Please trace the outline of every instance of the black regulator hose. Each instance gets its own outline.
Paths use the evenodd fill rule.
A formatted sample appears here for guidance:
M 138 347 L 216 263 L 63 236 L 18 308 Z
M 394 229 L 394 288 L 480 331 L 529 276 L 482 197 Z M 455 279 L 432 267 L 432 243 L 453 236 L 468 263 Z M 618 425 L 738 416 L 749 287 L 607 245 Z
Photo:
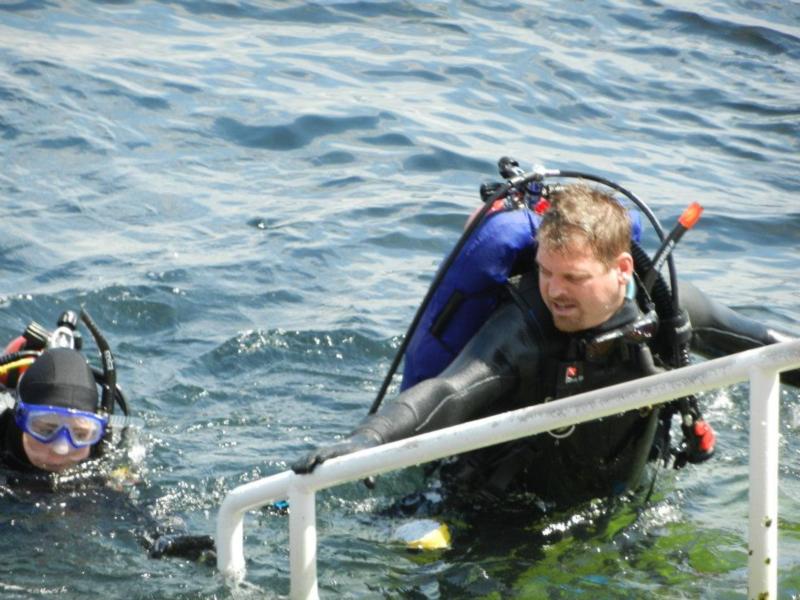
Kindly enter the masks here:
M 0 366 L 8 364 L 24 358 L 38 358 L 42 351 L 34 350 L 20 350 L 11 353 L 0 356 Z
M 631 249 L 637 269 L 637 274 L 642 279 L 649 280 L 651 285 L 650 295 L 659 316 L 661 334 L 657 344 L 659 354 L 674 368 L 679 368 L 690 364 L 691 325 L 687 313 L 674 302 L 677 286 L 671 293 L 658 269 L 657 265 L 638 244 L 633 243 Z M 669 433 L 672 416 L 678 411 L 681 416 L 681 426 L 683 437 L 680 447 L 672 452 L 675 457 L 674 468 L 681 468 L 688 462 L 696 463 L 705 461 L 714 454 L 715 433 L 709 424 L 705 423 L 696 395 L 689 395 L 666 403 L 660 412 L 659 417 L 663 424 L 662 429 L 664 437 L 663 453 L 669 448 Z M 643 284 L 644 292 L 648 294 L 648 284 Z M 710 450 L 702 445 L 710 442 Z M 665 460 L 669 455 L 663 454 Z
M 676 316 L 676 308 L 673 302 L 672 294 L 661 274 L 656 272 L 656 276 L 651 289 L 647 290 L 654 304 L 661 319 L 666 318 L 671 318 Z M 632 242 L 631 247 L 631 252 L 636 268 L 637 275 L 643 280 L 648 274 L 653 272 L 653 263 L 650 257 L 644 249 L 637 242 Z
M 115 387 L 114 397 L 116 404 L 122 411 L 125 416 L 129 416 L 129 410 L 126 397 L 118 383 Z M 92 367 L 92 370 L 95 381 L 100 385 L 104 385 L 105 380 L 105 376 L 102 370 Z
M 107 341 L 100 331 L 96 324 L 86 310 L 82 307 L 80 317 L 90 331 L 101 354 L 101 361 L 103 369 L 103 387 L 101 403 L 101 407 L 109 414 L 113 414 L 115 392 L 116 388 L 116 372 L 113 355 Z

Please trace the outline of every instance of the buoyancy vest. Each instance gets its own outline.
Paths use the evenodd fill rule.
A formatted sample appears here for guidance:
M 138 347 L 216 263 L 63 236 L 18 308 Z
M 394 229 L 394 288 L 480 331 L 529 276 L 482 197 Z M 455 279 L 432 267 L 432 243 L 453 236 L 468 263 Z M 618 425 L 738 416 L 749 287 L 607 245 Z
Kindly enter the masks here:
M 530 270 L 534 265 L 536 246 L 536 233 L 542 217 L 533 208 L 512 206 L 506 199 L 499 199 L 466 242 L 443 277 L 412 336 L 405 353 L 401 390 L 439 374 L 449 364 L 489 317 L 505 293 L 503 288 L 510 276 Z M 629 210 L 633 240 L 638 243 L 641 239 L 642 225 L 640 212 Z

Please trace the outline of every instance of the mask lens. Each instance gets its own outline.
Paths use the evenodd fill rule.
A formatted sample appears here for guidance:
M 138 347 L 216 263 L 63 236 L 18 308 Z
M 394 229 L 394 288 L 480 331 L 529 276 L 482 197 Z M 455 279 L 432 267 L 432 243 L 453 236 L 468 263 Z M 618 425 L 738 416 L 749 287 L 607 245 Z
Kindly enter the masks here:
M 107 422 L 106 418 L 87 412 L 51 406 L 32 406 L 19 402 L 16 419 L 18 426 L 33 437 L 43 443 L 49 443 L 58 438 L 62 431 L 66 430 L 68 439 L 71 445 L 76 448 L 84 447 L 99 442 L 104 433 Z
M 30 415 L 27 421 L 27 432 L 42 441 L 50 441 L 56 438 L 62 427 L 61 416 L 51 413 L 39 413 Z
M 97 420 L 92 420 L 82 417 L 78 417 L 66 424 L 74 443 L 84 445 L 92 444 L 98 441 L 102 435 L 103 430 L 100 424 Z

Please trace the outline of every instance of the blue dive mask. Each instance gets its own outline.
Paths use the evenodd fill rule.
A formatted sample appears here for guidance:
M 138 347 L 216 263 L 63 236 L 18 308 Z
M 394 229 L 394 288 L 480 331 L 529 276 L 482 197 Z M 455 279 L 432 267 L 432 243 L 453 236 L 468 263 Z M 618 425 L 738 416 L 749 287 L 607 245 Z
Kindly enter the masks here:
M 51 443 L 63 435 L 72 447 L 76 449 L 96 444 L 103 438 L 109 418 L 90 412 L 48 405 L 31 405 L 18 400 L 15 410 L 15 420 L 18 427 L 42 443 Z

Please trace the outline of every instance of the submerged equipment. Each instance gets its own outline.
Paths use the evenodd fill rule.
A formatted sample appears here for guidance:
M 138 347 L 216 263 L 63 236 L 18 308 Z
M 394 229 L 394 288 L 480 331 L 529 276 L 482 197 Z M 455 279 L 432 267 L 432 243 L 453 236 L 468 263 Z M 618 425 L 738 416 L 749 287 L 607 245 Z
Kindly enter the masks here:
M 403 524 L 394 530 L 392 537 L 405 545 L 408 550 L 427 551 L 449 549 L 451 545 L 452 537 L 447 524 L 431 519 L 418 519 Z
M 638 212 L 631 211 L 632 237 L 631 251 L 641 285 L 636 287 L 640 302 L 645 308 L 644 317 L 626 328 L 610 331 L 587 343 L 587 348 L 596 351 L 620 338 L 645 340 L 655 336 L 654 348 L 666 366 L 677 368 L 688 364 L 691 329 L 687 313 L 680 307 L 676 272 L 672 252 L 680 237 L 696 223 L 703 209 L 695 202 L 686 210 L 673 230 L 667 235 L 656 217 L 647 205 L 629 190 L 603 177 L 578 171 L 549 169 L 539 165 L 526 173 L 513 158 L 503 157 L 498 161 L 498 171 L 505 181 L 480 185 L 480 194 L 484 204 L 470 220 L 461 236 L 440 267 L 412 320 L 369 411 L 371 415 L 377 411 L 401 362 L 406 358 L 401 390 L 439 374 L 457 354 L 486 320 L 500 301 L 506 281 L 512 275 L 534 267 L 536 230 L 543 214 L 548 209 L 550 193 L 560 184 L 546 184 L 545 179 L 572 178 L 599 183 L 624 195 L 647 217 L 661 244 L 652 260 L 640 245 L 641 225 Z M 676 469 L 688 462 L 702 462 L 714 454 L 714 432 L 702 418 L 696 399 L 692 396 L 667 403 L 659 413 L 667 440 L 672 416 L 679 411 L 682 418 L 683 440 L 680 447 L 673 451 Z M 669 286 L 660 272 L 665 262 L 668 268 Z

